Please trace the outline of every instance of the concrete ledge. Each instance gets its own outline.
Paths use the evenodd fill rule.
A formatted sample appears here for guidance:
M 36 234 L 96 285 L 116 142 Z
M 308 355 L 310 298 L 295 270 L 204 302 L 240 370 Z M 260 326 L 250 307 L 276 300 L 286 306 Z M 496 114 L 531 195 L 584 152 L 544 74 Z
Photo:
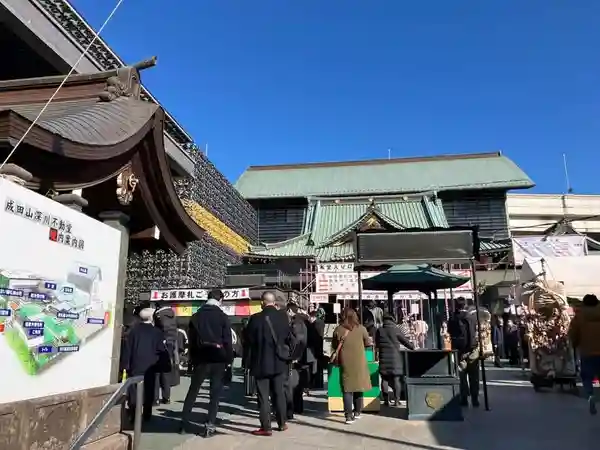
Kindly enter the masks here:
M 0 405 L 0 450 L 62 450 L 68 447 L 78 435 L 82 432 L 113 393 L 118 389 L 119 385 L 112 385 L 104 387 L 51 396 L 20 402 L 9 403 Z M 119 449 L 128 447 L 102 447 L 102 442 L 110 439 L 114 441 L 122 438 L 112 438 L 116 435 L 120 436 L 121 426 L 121 406 L 116 406 L 109 413 L 97 430 L 88 440 L 85 447 L 92 449 L 111 448 Z M 97 444 L 97 447 L 90 447 Z
M 131 436 L 122 433 L 118 433 L 110 436 L 106 438 L 87 444 L 82 447 L 82 450 L 127 450 L 131 448 L 132 440 Z

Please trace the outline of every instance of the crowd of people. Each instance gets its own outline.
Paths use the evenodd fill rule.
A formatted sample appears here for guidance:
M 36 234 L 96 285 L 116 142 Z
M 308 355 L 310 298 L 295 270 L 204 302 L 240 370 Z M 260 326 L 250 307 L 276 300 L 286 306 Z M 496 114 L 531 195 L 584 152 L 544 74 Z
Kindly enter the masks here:
M 182 409 L 180 433 L 189 433 L 190 416 L 203 382 L 209 380 L 209 406 L 203 430 L 205 438 L 214 435 L 220 399 L 225 385 L 231 380 L 232 363 L 235 357 L 241 357 L 250 394 L 256 394 L 259 416 L 259 428 L 252 433 L 257 436 L 272 436 L 274 418 L 279 432 L 284 432 L 296 413 L 303 413 L 303 399 L 310 389 L 323 387 L 323 368 L 330 363 L 340 366 L 344 416 L 347 424 L 351 424 L 361 417 L 364 393 L 372 389 L 371 378 L 367 364 L 366 349 L 373 346 L 379 365 L 382 399 L 385 406 L 398 406 L 406 397 L 404 358 L 400 351 L 421 349 L 422 339 L 415 338 L 414 325 L 400 310 L 396 318 L 371 302 L 363 313 L 362 324 L 356 309 L 345 308 L 333 333 L 330 357 L 324 354 L 324 323 L 321 311 L 313 307 L 305 312 L 295 303 L 283 304 L 273 292 L 267 291 L 262 295 L 262 310 L 248 318 L 239 337 L 233 330 L 229 317 L 221 308 L 223 292 L 215 289 L 208 294 L 208 300 L 190 319 L 187 332 L 178 329 L 172 308 L 158 304 L 155 310 L 147 304 L 140 305 L 135 312 L 135 319 L 124 335 L 121 359 L 124 376 L 144 376 L 142 416 L 145 421 L 151 418 L 153 405 L 169 403 L 171 386 L 178 384 L 182 359 L 187 361 L 190 384 Z M 477 316 L 464 298 L 456 298 L 446 324 L 452 350 L 456 353 L 460 387 L 460 399 L 463 406 L 479 407 L 480 366 L 482 357 L 478 340 Z M 600 323 L 600 304 L 595 296 L 585 296 L 582 309 L 573 321 L 569 332 L 571 340 L 581 355 L 582 377 L 591 413 L 596 414 L 596 405 L 592 389 L 593 378 L 600 375 L 600 336 L 597 328 Z M 519 341 L 524 334 L 510 317 L 494 317 L 492 329 L 496 365 L 506 356 L 512 365 L 518 361 Z M 128 402 L 131 418 L 136 407 L 136 387 L 131 387 Z

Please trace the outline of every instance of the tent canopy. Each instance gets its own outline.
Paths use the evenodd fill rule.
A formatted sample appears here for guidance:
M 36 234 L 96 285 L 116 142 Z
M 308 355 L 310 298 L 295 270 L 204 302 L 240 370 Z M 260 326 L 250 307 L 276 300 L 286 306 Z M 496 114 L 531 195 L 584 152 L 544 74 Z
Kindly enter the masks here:
M 566 297 L 581 298 L 586 294 L 591 293 L 600 296 L 600 279 L 597 277 L 600 272 L 600 256 L 592 255 L 586 256 L 575 256 L 532 258 L 526 258 L 521 269 L 520 283 L 524 283 L 535 280 L 538 277 L 564 284 Z
M 415 265 L 407 264 L 393 266 L 385 272 L 370 278 L 362 280 L 362 287 L 367 290 L 390 291 L 394 292 L 403 291 L 418 291 L 427 293 L 447 289 L 454 289 L 468 282 L 469 278 L 455 275 L 436 268 L 428 264 Z

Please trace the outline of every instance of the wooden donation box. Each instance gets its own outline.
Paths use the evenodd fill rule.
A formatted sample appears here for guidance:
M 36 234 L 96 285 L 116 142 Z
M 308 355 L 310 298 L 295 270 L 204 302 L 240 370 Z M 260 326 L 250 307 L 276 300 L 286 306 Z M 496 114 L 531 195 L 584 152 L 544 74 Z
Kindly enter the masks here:
M 381 406 L 380 395 L 379 364 L 374 361 L 374 353 L 372 348 L 366 348 L 366 354 L 368 367 L 370 374 L 372 387 L 370 391 L 364 393 L 364 411 L 373 412 L 378 412 Z M 343 412 L 343 392 L 341 380 L 341 368 L 335 365 L 329 364 L 328 371 L 328 407 L 330 412 Z
M 416 351 L 403 351 L 407 376 L 406 380 L 407 398 L 407 418 L 411 420 L 463 421 L 462 408 L 460 404 L 460 396 L 456 357 L 455 352 L 444 350 L 418 350 Z

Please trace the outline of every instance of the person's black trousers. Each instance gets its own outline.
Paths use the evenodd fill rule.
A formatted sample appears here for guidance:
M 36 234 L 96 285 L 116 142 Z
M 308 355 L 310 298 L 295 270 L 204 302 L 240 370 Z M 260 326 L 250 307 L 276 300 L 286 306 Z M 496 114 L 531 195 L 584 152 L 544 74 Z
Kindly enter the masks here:
M 268 377 L 256 378 L 257 399 L 258 403 L 260 424 L 262 430 L 271 431 L 271 405 L 270 398 L 272 399 L 275 410 L 274 412 L 276 417 L 277 423 L 280 428 L 284 426 L 286 421 L 286 397 L 284 391 L 284 384 L 288 373 L 284 373 Z
M 206 422 L 207 429 L 214 429 L 217 417 L 220 398 L 223 390 L 225 374 L 227 367 L 227 363 L 208 363 L 204 364 L 200 364 L 195 367 L 191 376 L 190 386 L 184 402 L 182 417 L 182 422 L 185 427 L 190 422 L 189 417 L 203 383 L 207 378 L 210 382 L 209 395 L 210 397 Z
M 284 383 L 284 393 L 286 400 L 286 415 L 288 420 L 292 420 L 295 413 L 299 414 L 303 413 L 303 405 L 304 391 L 308 386 L 310 375 L 309 367 L 299 365 L 295 365 L 286 376 Z
M 143 387 L 144 393 L 143 397 L 142 414 L 144 420 L 149 420 L 152 416 L 152 409 L 154 402 L 154 398 L 156 375 L 157 375 L 153 367 L 144 373 L 144 380 Z M 136 407 L 136 396 L 138 385 L 133 385 L 128 388 L 127 397 L 129 408 L 130 418 L 133 419 Z M 130 377 L 138 376 L 142 374 L 133 374 Z
M 343 392 L 343 399 L 344 413 L 347 420 L 353 417 L 361 414 L 363 408 L 364 400 L 363 401 L 364 394 L 361 392 Z
M 385 404 L 389 404 L 389 388 L 391 385 L 393 392 L 393 397 L 397 405 L 403 398 L 403 386 L 402 377 L 399 375 L 385 374 L 381 374 L 381 390 Z
M 157 373 L 156 376 L 154 396 L 154 400 L 157 402 L 162 399 L 163 401 L 170 402 L 171 398 L 171 387 L 174 385 L 180 383 L 173 383 L 173 376 L 174 372 L 179 368 L 175 366 L 175 362 L 174 353 L 175 347 L 171 343 L 167 342 L 166 345 L 167 349 L 171 362 L 173 366 L 171 372 L 161 373 Z M 162 393 L 162 398 L 161 395 L 161 391 Z

